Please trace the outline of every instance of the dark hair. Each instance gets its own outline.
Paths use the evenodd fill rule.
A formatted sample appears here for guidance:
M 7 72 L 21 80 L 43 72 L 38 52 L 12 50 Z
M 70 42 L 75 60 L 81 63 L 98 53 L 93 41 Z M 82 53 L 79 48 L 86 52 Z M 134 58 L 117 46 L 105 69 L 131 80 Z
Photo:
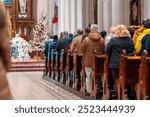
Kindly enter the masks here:
M 58 36 L 56 35 L 54 35 L 53 38 L 54 40 L 58 40 Z
M 73 37 L 73 34 L 71 33 L 69 33 L 69 37 Z
M 142 20 L 142 24 L 144 25 L 147 21 L 150 21 L 148 17 L 147 19 Z
M 150 29 L 150 21 L 146 21 L 144 25 L 144 26 L 146 29 Z
M 128 30 L 130 33 L 132 39 L 136 30 L 134 28 L 130 27 L 129 26 Z
M 107 34 L 107 32 L 105 31 L 101 31 L 100 33 L 103 38 L 105 38 Z
M 85 29 L 85 33 L 90 33 L 90 28 L 88 27 L 86 28 Z
M 7 19 L 5 13 L 4 7 L 1 5 L 0 6 L 0 29 L 4 29 L 7 25 Z
M 78 35 L 83 35 L 84 32 L 82 28 L 81 28 L 77 30 Z
M 62 31 L 60 34 L 60 38 L 61 38 L 65 35 L 64 34 Z

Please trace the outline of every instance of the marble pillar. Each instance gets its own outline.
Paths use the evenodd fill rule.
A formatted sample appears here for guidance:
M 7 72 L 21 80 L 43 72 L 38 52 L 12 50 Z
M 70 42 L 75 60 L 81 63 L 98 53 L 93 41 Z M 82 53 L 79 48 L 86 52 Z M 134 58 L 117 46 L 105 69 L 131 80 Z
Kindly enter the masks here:
M 76 8 L 77 12 L 77 19 L 76 17 L 77 21 L 77 29 L 80 28 L 84 27 L 83 26 L 82 23 L 83 25 L 83 9 L 82 11 L 83 7 L 83 1 L 81 0 L 76 0 L 77 2 L 77 10 Z
M 150 11 L 149 13 L 150 9 L 150 0 L 144 0 L 144 18 L 150 18 Z
M 123 8 L 124 12 L 124 15 L 123 20 L 124 18 L 123 22 L 125 26 L 129 27 L 130 25 L 130 0 L 124 0 L 123 2 L 124 6 L 124 10 Z
M 103 0 L 103 30 L 104 30 L 108 32 L 109 32 L 109 30 L 111 26 L 111 12 L 110 12 L 112 7 L 111 6 L 111 1 L 113 0 Z
M 77 14 L 76 10 L 77 6 L 76 0 L 71 0 L 70 3 L 71 1 L 70 5 L 71 7 L 70 12 L 71 10 L 70 15 L 71 20 L 70 18 L 71 22 L 70 20 L 71 28 L 71 33 L 74 33 L 76 31 L 77 25 L 77 19 L 76 21 Z
M 64 26 L 65 27 L 64 23 L 65 25 L 65 10 L 64 6 L 65 8 L 64 1 L 65 0 L 59 0 L 58 3 L 58 32 L 59 34 L 65 30 Z
M 98 0 L 98 23 L 99 31 L 103 30 L 103 1 L 102 0 Z
M 65 12 L 64 16 L 65 14 L 64 18 L 65 16 L 64 23 L 65 23 L 64 26 L 64 30 L 70 32 L 71 28 L 70 27 L 70 22 L 71 24 L 70 19 L 70 8 L 71 10 L 70 5 L 70 0 L 64 0 L 64 12 Z
M 53 32 L 52 19 L 53 21 L 54 16 L 55 2 L 55 0 L 47 0 L 48 2 L 47 6 L 48 6 L 47 16 L 48 18 L 48 28 L 51 35 Z
M 124 22 L 124 3 L 123 5 L 124 1 L 123 3 L 124 0 L 112 0 L 112 25 L 114 25 L 123 24 Z

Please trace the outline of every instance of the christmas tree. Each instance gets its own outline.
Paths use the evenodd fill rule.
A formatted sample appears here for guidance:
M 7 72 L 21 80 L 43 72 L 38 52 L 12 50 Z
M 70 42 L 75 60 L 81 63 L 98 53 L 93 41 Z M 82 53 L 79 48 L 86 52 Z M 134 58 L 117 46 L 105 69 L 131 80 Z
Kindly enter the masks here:
M 30 52 L 41 51 L 43 51 L 44 50 L 45 42 L 47 38 L 48 31 L 47 22 L 47 15 L 44 15 L 42 12 L 41 18 L 38 23 L 34 26 L 33 31 L 33 35 L 34 37 L 32 38 L 34 39 L 29 42 L 30 46 Z

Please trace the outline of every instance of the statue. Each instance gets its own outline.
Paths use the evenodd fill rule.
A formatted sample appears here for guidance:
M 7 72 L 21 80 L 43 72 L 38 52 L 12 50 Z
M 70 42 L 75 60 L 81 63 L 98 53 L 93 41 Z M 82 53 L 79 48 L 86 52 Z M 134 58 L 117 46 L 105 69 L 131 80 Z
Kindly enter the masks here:
M 11 53 L 12 52 L 11 54 L 14 59 L 18 61 L 22 61 L 20 62 L 25 61 L 29 61 L 30 60 L 29 51 L 30 47 L 29 49 L 29 43 L 19 36 L 19 34 L 15 34 L 17 35 L 12 39 L 12 44 L 11 45 L 12 49 Z
M 27 1 L 25 0 L 19 0 L 19 2 L 20 14 L 23 14 L 21 13 L 26 14 L 26 9 Z
M 138 13 L 138 9 L 136 3 L 137 2 L 135 2 L 132 7 L 132 20 L 134 25 L 136 25 L 137 17 Z

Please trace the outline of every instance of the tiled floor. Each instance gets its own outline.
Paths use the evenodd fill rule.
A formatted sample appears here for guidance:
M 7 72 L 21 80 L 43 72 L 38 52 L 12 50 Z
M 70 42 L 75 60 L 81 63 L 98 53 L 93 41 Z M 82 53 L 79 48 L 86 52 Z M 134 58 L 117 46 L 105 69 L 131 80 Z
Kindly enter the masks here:
M 8 79 L 10 86 L 11 91 L 13 96 L 15 100 L 81 100 L 81 98 L 59 87 L 54 84 L 43 79 L 42 78 L 42 72 L 19 72 L 15 73 L 16 72 L 12 73 L 8 73 Z

